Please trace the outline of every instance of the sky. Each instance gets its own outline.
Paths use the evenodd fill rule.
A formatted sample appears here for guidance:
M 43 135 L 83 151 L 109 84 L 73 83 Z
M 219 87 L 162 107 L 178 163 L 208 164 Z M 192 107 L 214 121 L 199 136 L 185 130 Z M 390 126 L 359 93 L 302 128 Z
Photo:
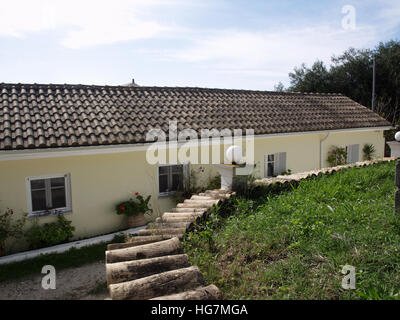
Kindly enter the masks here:
M 113 85 L 127 84 L 134 79 L 137 84 L 144 86 L 168 86 L 271 90 L 280 82 L 289 86 L 288 73 L 303 63 L 310 67 L 317 58 L 329 65 L 331 56 L 340 54 L 350 47 L 361 48 L 374 48 L 380 41 L 400 40 L 400 0 L 313 0 L 246 1 L 236 0 L 22 0 L 0 0 L 0 82 L 17 83 L 39 83 Z

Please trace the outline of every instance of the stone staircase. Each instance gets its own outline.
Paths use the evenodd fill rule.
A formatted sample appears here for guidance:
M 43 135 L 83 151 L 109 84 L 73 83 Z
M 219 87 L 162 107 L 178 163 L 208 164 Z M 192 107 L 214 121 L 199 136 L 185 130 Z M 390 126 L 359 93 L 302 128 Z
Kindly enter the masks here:
M 125 243 L 109 245 L 106 252 L 106 264 L 107 284 L 112 300 L 145 300 L 149 299 L 162 300 L 215 300 L 220 299 L 220 291 L 215 285 L 205 286 L 205 280 L 197 266 L 191 266 L 188 256 L 184 252 L 180 241 L 186 231 L 196 220 L 204 215 L 210 208 L 231 197 L 232 192 L 221 190 L 209 190 L 192 197 L 180 204 L 169 212 L 164 213 L 161 218 L 157 218 L 155 222 L 149 224 L 146 229 L 140 231 L 138 236 L 132 237 Z

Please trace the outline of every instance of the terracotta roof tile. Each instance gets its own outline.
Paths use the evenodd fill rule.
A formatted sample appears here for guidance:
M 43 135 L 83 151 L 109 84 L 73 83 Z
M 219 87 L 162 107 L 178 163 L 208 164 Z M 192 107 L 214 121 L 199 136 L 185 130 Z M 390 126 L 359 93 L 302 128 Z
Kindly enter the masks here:
M 144 143 L 147 131 L 153 128 L 161 128 L 168 134 L 168 121 L 177 120 L 179 130 L 190 128 L 198 131 L 202 129 L 254 129 L 256 134 L 284 133 L 356 128 L 390 126 L 390 123 L 368 109 L 340 94 L 281 93 L 260 91 L 190 88 L 103 86 L 69 85 L 11 84 L 0 84 L 0 150 L 66 147 L 77 146 Z

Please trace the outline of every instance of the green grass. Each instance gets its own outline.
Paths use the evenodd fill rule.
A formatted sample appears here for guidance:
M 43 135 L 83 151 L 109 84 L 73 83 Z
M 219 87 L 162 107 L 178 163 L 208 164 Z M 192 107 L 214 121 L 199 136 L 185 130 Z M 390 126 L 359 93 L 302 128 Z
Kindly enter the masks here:
M 33 274 L 40 275 L 44 265 L 53 265 L 57 271 L 67 268 L 78 267 L 86 264 L 104 260 L 105 258 L 105 252 L 107 249 L 107 244 L 124 242 L 123 236 L 116 236 L 111 242 L 105 243 L 106 242 L 80 248 L 79 249 L 73 248 L 63 253 L 45 254 L 32 259 L 8 264 L 4 265 L 0 265 L 0 282 L 19 279 L 25 276 Z
M 394 162 L 374 165 L 369 167 L 347 169 L 333 175 L 302 181 L 294 190 L 253 200 L 238 198 L 211 213 L 208 221 L 198 226 L 196 232 L 190 232 L 184 243 L 185 249 L 191 258 L 193 264 L 198 265 L 205 276 L 208 283 L 214 283 L 222 290 L 225 299 L 400 299 L 400 216 L 394 216 Z M 344 276 L 341 272 L 344 265 L 353 265 L 356 269 L 356 290 L 344 290 L 341 285 Z M 221 218 L 228 213 L 229 217 Z

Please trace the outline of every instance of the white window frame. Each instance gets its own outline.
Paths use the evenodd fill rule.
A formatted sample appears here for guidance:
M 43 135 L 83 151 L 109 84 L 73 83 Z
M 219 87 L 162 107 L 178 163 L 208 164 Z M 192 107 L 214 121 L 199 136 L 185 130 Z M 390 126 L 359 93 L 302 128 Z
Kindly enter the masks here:
M 70 174 L 55 174 L 53 175 L 48 175 L 32 177 L 27 177 L 26 180 L 27 205 L 28 211 L 28 218 L 37 218 L 41 217 L 54 216 L 62 214 L 71 214 L 72 212 L 71 184 L 71 179 Z M 66 207 L 54 209 L 37 211 L 33 211 L 32 198 L 31 181 L 38 180 L 46 180 L 53 179 L 56 178 L 65 178 L 65 187 Z M 46 187 L 46 197 L 51 196 L 47 193 L 48 189 Z
M 287 153 L 285 152 L 281 152 L 277 153 L 271 154 L 266 154 L 264 157 L 264 178 L 271 178 L 279 175 L 286 171 Z M 271 162 L 273 165 L 273 174 L 272 176 L 268 176 L 268 166 Z M 273 156 L 274 160 L 272 161 L 268 160 L 269 156 Z M 284 163 L 283 164 L 281 163 L 282 159 L 284 159 Z
M 160 168 L 167 167 L 172 167 L 180 165 L 183 165 L 182 174 L 183 184 L 189 176 L 188 176 L 188 172 L 190 172 L 190 163 L 186 163 L 182 164 L 174 164 L 158 165 L 157 172 L 157 191 L 160 199 L 161 198 L 169 197 L 176 194 L 176 191 L 162 192 L 160 192 L 160 187 L 159 183 L 160 175 Z M 168 177 L 168 183 L 169 185 L 172 181 L 172 170 L 169 170 Z M 184 189 L 186 187 L 188 187 L 184 185 Z
M 276 160 L 276 154 L 266 154 L 264 158 L 264 177 L 266 178 L 270 178 L 274 176 L 269 176 L 268 173 L 268 168 L 269 164 L 273 163 L 273 173 L 274 175 L 275 170 Z M 272 161 L 270 160 L 269 159 L 270 156 L 272 156 L 275 158 Z

